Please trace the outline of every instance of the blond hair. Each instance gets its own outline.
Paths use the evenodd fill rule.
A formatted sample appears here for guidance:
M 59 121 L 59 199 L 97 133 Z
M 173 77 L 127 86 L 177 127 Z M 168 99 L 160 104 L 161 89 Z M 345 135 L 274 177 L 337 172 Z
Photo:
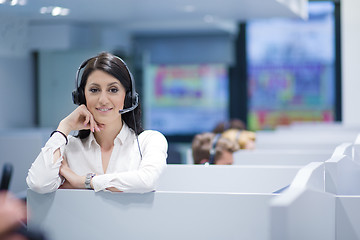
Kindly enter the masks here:
M 237 143 L 240 149 L 245 149 L 248 144 L 250 141 L 255 142 L 256 138 L 256 134 L 254 132 L 243 130 L 233 129 L 229 129 L 222 133 L 222 137 L 228 139 Z
M 203 159 L 209 160 L 210 156 L 210 150 L 212 147 L 213 141 L 216 135 L 217 134 L 207 132 L 205 133 L 197 134 L 194 138 L 192 142 L 192 153 L 195 165 L 196 164 L 201 164 Z M 238 150 L 239 149 L 238 145 L 234 142 L 228 139 L 221 136 L 218 140 L 215 147 L 215 161 L 220 158 L 220 157 L 224 151 L 228 151 L 232 153 L 233 152 Z

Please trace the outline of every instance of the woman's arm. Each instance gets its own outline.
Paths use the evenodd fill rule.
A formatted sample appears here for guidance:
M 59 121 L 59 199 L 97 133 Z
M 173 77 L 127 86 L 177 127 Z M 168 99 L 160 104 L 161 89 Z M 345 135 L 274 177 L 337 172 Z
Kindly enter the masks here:
M 139 137 L 140 144 L 142 147 L 142 159 L 139 167 L 137 170 L 111 174 L 107 174 L 95 176 L 92 180 L 92 184 L 95 191 L 105 190 L 131 192 L 141 193 L 153 191 L 162 172 L 166 166 L 167 150 L 168 145 L 165 137 L 161 133 L 154 131 L 144 131 Z
M 61 158 L 55 158 L 54 153 L 58 148 L 61 155 L 63 154 L 66 141 L 64 137 L 59 133 L 55 133 L 48 141 L 42 149 L 40 153 L 33 163 L 31 167 L 28 172 L 28 177 L 27 175 L 26 181 L 29 187 L 33 190 L 39 193 L 46 193 L 55 191 L 60 185 L 62 181 L 59 175 L 59 169 L 61 165 Z
M 142 153 L 142 159 L 138 170 L 119 173 L 98 175 L 92 178 L 91 183 L 92 188 L 96 191 L 107 190 L 114 192 L 130 192 L 143 193 L 153 191 L 160 176 L 163 170 L 166 166 L 167 150 L 167 141 L 161 133 L 154 131 L 147 131 L 146 136 L 142 136 L 141 143 L 144 147 Z M 84 189 L 85 176 L 78 175 L 71 170 L 68 165 L 65 158 L 61 163 L 60 174 L 66 178 L 65 184 L 60 188 L 71 188 Z
M 40 193 L 45 193 L 52 192 L 59 188 L 62 182 L 62 180 L 59 174 L 61 163 L 64 157 L 64 151 L 67 140 L 61 133 L 67 136 L 71 131 L 85 129 L 89 129 L 92 131 L 100 131 L 92 115 L 87 109 L 85 105 L 82 105 L 77 108 L 69 115 L 61 121 L 56 131 L 48 141 L 32 165 L 30 169 L 26 180 L 29 187 L 33 190 Z

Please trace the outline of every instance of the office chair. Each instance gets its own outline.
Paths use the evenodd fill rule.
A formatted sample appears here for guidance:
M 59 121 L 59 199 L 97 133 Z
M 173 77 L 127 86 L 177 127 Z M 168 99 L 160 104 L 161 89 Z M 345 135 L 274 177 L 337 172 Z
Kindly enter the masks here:
M 3 190 L 8 190 L 9 188 L 11 178 L 13 170 L 13 165 L 10 163 L 5 163 L 3 167 L 1 180 L 0 185 L 0 191 Z

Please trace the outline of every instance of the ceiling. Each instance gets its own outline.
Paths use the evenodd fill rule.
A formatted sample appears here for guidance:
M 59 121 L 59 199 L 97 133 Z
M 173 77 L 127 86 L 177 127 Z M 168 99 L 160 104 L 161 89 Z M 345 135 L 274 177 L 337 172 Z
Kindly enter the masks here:
M 27 19 L 32 23 L 57 23 L 61 22 L 80 23 L 95 23 L 114 24 L 137 31 L 192 29 L 218 28 L 231 31 L 234 27 L 236 22 L 248 19 L 280 17 L 288 17 L 299 18 L 299 14 L 306 18 L 306 14 L 307 0 L 224 0 L 220 1 L 198 0 L 96 0 L 27 0 L 27 4 L 23 6 L 18 5 L 14 6 L 10 6 L 11 0 L 0 0 L 9 2 L 0 5 L 0 15 L 4 17 L 17 17 Z M 40 8 L 46 6 L 58 6 L 70 9 L 69 15 L 65 16 L 53 16 L 40 14 Z

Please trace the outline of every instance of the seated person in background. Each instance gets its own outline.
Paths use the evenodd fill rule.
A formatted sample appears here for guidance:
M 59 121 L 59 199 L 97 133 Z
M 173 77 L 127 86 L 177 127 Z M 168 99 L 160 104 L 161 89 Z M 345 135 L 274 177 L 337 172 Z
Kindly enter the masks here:
M 226 121 L 218 123 L 212 132 L 217 133 L 221 133 L 223 138 L 224 137 L 235 142 L 239 145 L 239 149 L 254 149 L 255 147 L 256 133 L 251 131 L 247 131 L 244 122 L 238 119 L 231 119 L 230 121 Z
M 238 119 L 231 119 L 231 120 L 218 123 L 215 127 L 212 132 L 215 133 L 222 133 L 227 130 L 229 129 L 233 129 L 244 130 L 246 129 L 245 123 L 242 121 Z
M 254 132 L 250 131 L 234 129 L 228 129 L 222 133 L 222 137 L 230 140 L 235 142 L 239 145 L 239 149 L 254 149 L 255 147 L 256 134 Z
M 126 64 L 123 60 L 109 53 L 102 53 L 84 61 L 78 69 L 76 76 L 76 88 L 73 93 L 73 102 L 79 106 L 59 123 L 57 130 L 52 133 L 48 141 L 30 168 L 26 181 L 29 187 L 36 192 L 43 193 L 53 192 L 60 188 L 91 189 L 98 191 L 106 190 L 120 192 L 132 192 L 141 193 L 153 191 L 159 177 L 166 165 L 167 151 L 168 146 L 166 138 L 159 132 L 150 130 L 143 130 L 141 126 L 141 115 L 139 97 L 135 90 L 133 77 Z M 77 136 L 68 135 L 73 131 L 79 131 Z M 84 68 L 81 78 L 79 71 Z
M 204 164 L 206 163 L 220 165 L 229 165 L 233 164 L 233 152 L 238 150 L 238 145 L 234 142 L 226 138 L 222 138 L 220 134 L 208 133 L 203 133 L 201 134 L 197 134 L 194 138 L 192 144 L 192 153 L 195 164 Z

